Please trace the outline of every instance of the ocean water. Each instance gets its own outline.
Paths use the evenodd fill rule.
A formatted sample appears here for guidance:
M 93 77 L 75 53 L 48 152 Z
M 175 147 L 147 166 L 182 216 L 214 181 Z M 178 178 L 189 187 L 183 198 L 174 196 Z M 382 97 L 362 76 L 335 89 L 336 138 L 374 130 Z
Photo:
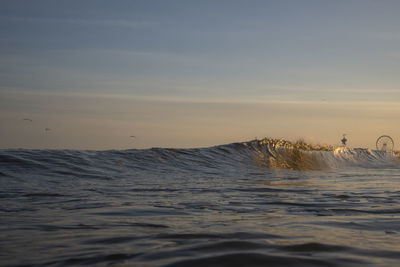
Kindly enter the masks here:
M 71 265 L 164 266 L 400 266 L 400 161 L 389 152 L 361 149 L 322 147 L 276 140 L 267 139 L 198 149 L 164 149 L 92 151 L 54 150 L 0 150 L 0 266 L 64 266 Z

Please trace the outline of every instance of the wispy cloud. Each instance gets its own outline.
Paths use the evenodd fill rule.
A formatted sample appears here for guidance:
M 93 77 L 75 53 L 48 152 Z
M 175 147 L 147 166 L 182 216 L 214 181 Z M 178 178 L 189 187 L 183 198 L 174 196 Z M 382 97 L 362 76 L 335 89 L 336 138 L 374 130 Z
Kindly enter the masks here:
M 205 96 L 201 97 L 182 96 L 146 95 L 139 95 L 119 93 L 99 93 L 81 92 L 39 91 L 37 90 L 31 91 L 24 88 L 20 88 L 0 87 L 1 98 L 5 99 L 9 97 L 13 99 L 33 99 L 50 98 L 69 99 L 72 101 L 79 99 L 85 99 L 94 101 L 99 100 L 105 101 L 109 100 L 116 101 L 135 101 L 159 103 L 180 103 L 219 104 L 277 104 L 300 105 L 308 105 L 335 106 L 339 107 L 344 105 L 349 106 L 355 106 L 369 109 L 369 107 L 374 108 L 378 106 L 382 108 L 398 108 L 398 102 L 394 100 L 390 101 L 375 101 L 371 100 L 367 101 L 349 100 L 332 100 L 326 101 L 310 99 L 304 99 L 276 98 L 268 96 L 264 97 L 245 97 L 239 96 L 217 97 L 209 97 Z
M 152 22 L 143 20 L 139 21 L 123 19 L 92 19 L 70 18 L 62 18 L 40 17 L 29 17 L 7 16 L 0 16 L 0 20 L 4 21 L 15 22 L 38 23 L 49 23 L 72 24 L 83 25 L 104 26 L 121 27 L 138 28 L 142 28 L 151 27 L 157 25 L 153 20 Z

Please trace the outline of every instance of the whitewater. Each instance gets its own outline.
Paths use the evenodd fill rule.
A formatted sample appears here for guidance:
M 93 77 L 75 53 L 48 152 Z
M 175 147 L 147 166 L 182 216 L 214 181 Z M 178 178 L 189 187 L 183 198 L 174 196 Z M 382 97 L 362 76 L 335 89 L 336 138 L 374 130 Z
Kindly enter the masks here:
M 99 151 L 6 149 L 0 150 L 0 266 L 68 266 L 72 265 L 161 266 L 397 266 L 400 260 L 400 162 L 398 154 L 362 148 L 336 147 L 273 139 L 263 139 L 204 148 L 184 149 L 161 148 Z

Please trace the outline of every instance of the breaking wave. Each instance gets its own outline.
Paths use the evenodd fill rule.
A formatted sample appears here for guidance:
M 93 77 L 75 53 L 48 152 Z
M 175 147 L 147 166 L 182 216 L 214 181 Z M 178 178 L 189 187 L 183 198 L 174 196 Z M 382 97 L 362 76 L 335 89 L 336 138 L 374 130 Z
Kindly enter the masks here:
M 258 141 L 259 140 L 243 143 L 256 151 L 256 163 L 262 166 L 281 169 L 306 170 L 334 169 L 346 167 L 363 167 L 368 168 L 391 167 L 399 166 L 400 161 L 396 154 L 384 151 L 372 150 L 365 148 L 358 148 L 336 147 L 325 145 L 311 145 L 301 141 L 295 142 L 273 139 L 266 139 Z
M 271 169 L 278 169 L 301 170 L 301 171 L 335 169 L 350 167 L 377 168 L 398 167 L 400 162 L 399 156 L 393 153 L 362 148 L 335 147 L 327 145 L 313 145 L 302 141 L 292 142 L 284 140 L 266 139 L 235 143 L 205 148 L 179 149 L 163 148 L 118 150 L 99 151 L 57 150 L 0 150 L 0 161 L 7 164 L 8 170 L 11 166 L 14 170 L 22 169 L 37 170 L 41 172 L 47 170 L 61 174 L 71 175 L 75 173 L 102 176 L 104 172 L 114 171 L 116 172 L 137 170 L 138 171 L 163 172 L 198 172 L 213 173 L 226 172 L 226 170 L 236 170 L 253 166 Z M 97 170 L 95 175 L 93 170 Z M 0 176 L 5 174 L 0 172 Z

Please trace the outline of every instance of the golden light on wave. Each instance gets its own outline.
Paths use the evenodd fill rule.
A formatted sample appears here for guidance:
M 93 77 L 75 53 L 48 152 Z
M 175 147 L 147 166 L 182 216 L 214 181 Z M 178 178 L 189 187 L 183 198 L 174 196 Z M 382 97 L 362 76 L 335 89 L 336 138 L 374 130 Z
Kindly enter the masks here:
M 265 139 L 261 140 L 254 140 L 243 144 L 252 148 L 255 153 L 254 160 L 257 165 L 261 167 L 266 167 L 272 169 L 284 169 L 304 171 L 311 171 L 335 168 L 339 166 L 372 166 L 378 164 L 385 165 L 399 165 L 398 153 L 388 153 L 385 151 L 372 150 L 364 148 L 358 148 L 336 147 L 329 145 L 318 145 L 309 144 L 302 140 L 294 142 L 278 139 Z

